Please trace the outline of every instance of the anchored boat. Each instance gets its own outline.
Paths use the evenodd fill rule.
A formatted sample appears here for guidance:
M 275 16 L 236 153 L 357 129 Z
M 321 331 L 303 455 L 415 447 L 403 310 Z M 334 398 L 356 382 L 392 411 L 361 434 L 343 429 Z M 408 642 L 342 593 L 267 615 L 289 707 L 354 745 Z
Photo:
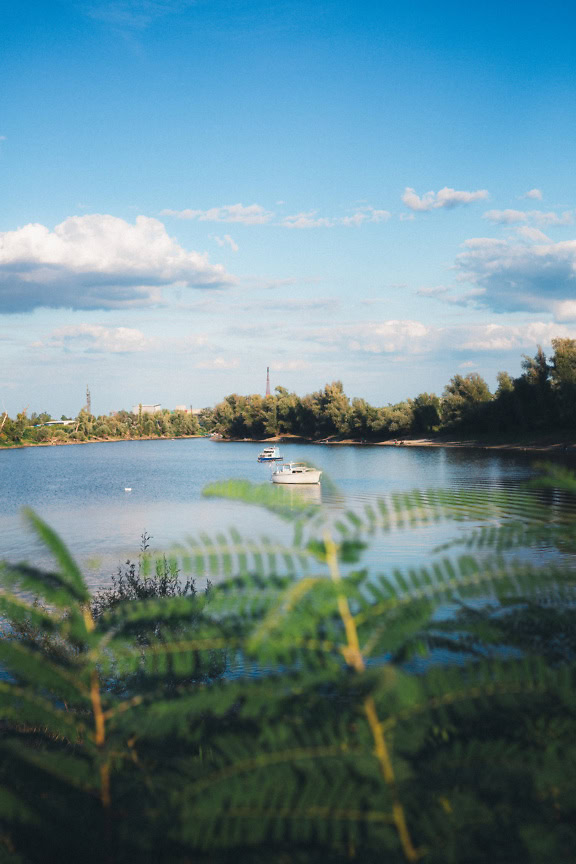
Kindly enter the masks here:
M 280 452 L 278 447 L 272 446 L 264 448 L 262 452 L 258 455 L 258 462 L 268 462 L 281 461 L 283 458 Z
M 289 485 L 314 484 L 319 484 L 322 471 L 308 466 L 304 463 L 290 462 L 277 467 L 273 472 L 271 478 L 273 483 Z

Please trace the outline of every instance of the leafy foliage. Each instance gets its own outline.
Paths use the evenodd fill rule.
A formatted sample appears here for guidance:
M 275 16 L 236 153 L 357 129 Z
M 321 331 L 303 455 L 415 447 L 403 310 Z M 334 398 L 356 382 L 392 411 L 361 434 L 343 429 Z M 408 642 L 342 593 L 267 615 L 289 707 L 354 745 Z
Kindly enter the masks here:
M 4 860 L 231 862 L 455 862 L 571 862 L 576 844 L 576 713 L 574 520 L 556 523 L 534 493 L 511 495 L 431 491 L 402 494 L 331 522 L 320 513 L 293 512 L 294 544 L 245 542 L 237 533 L 199 536 L 155 562 L 147 548 L 140 569 L 121 570 L 108 600 L 90 598 L 79 571 L 61 541 L 32 513 L 29 522 L 56 558 L 55 573 L 46 573 L 27 565 L 3 565 L 0 604 L 7 631 L 0 641 L 0 750 L 0 847 Z M 402 572 L 368 572 L 361 563 L 370 535 L 454 519 L 469 529 L 418 569 Z M 235 483 L 210 487 L 208 494 L 238 498 L 278 512 L 278 498 L 265 489 Z M 179 570 L 191 580 L 213 578 L 217 585 L 200 593 L 175 580 Z M 548 563 L 537 567 L 526 552 L 547 542 Z M 548 481 L 572 494 L 576 480 L 557 472 Z

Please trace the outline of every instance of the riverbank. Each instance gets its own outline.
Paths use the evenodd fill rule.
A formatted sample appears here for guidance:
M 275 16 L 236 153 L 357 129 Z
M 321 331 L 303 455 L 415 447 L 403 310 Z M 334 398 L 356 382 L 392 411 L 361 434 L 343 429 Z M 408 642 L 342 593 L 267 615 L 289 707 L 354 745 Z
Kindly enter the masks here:
M 459 439 L 444 436 L 435 438 L 393 438 L 380 441 L 369 441 L 358 439 L 339 439 L 331 438 L 316 440 L 300 436 L 289 434 L 260 439 L 230 439 L 222 438 L 216 440 L 224 442 L 266 443 L 299 442 L 310 444 L 337 446 L 383 446 L 406 447 L 425 447 L 473 449 L 509 451 L 530 451 L 548 453 L 572 453 L 576 455 L 576 438 L 568 436 L 531 436 L 525 439 L 518 440 L 487 438 Z
M 292 434 L 285 434 L 261 439 L 243 438 L 217 438 L 212 440 L 217 442 L 230 443 L 302 443 L 318 445 L 341 446 L 376 446 L 453 448 L 510 451 L 528 451 L 563 454 L 576 454 L 576 441 L 573 437 L 540 436 L 518 440 L 488 439 L 477 438 L 471 439 L 456 439 L 449 437 L 427 438 L 393 438 L 380 441 L 369 441 L 358 439 L 342 439 L 330 438 L 317 440 Z M 92 438 L 84 441 L 59 440 L 43 442 L 23 442 L 11 445 L 0 445 L 0 450 L 12 450 L 35 447 L 71 446 L 98 443 L 110 443 L 134 441 L 197 439 L 206 438 L 205 435 L 159 436 L 154 435 L 131 438 L 123 437 Z
M 153 434 L 152 436 L 126 437 L 116 437 L 94 438 L 88 439 L 84 441 L 72 440 L 58 440 L 43 442 L 21 442 L 17 444 L 5 445 L 0 443 L 0 450 L 14 450 L 28 448 L 80 445 L 98 443 L 111 443 L 135 441 L 164 440 L 168 441 L 173 440 L 203 438 L 208 437 L 204 435 L 159 436 Z

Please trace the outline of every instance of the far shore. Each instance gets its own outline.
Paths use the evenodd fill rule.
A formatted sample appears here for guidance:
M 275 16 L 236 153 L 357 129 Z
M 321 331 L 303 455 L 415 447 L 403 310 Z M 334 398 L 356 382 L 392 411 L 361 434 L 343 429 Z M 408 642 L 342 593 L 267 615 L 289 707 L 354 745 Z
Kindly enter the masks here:
M 470 439 L 457 439 L 445 437 L 429 438 L 392 438 L 380 441 L 370 441 L 358 439 L 339 439 L 333 438 L 313 439 L 288 433 L 266 438 L 217 438 L 211 439 L 218 443 L 277 443 L 300 442 L 309 444 L 335 446 L 375 446 L 452 448 L 485 450 L 539 452 L 555 454 L 576 454 L 576 441 L 572 438 L 560 438 L 553 436 L 531 437 L 524 440 Z M 30 442 L 11 445 L 0 445 L 0 450 L 11 450 L 35 447 L 69 446 L 99 443 L 111 443 L 135 441 L 197 439 L 206 438 L 206 435 L 160 436 L 153 435 L 134 438 L 95 438 L 84 441 L 64 441 Z
M 572 438 L 565 438 L 559 439 L 552 436 L 532 437 L 528 439 L 518 441 L 490 439 L 455 439 L 446 437 L 430 438 L 392 438 L 380 441 L 369 441 L 357 439 L 338 439 L 334 438 L 320 439 L 311 439 L 290 434 L 286 434 L 262 439 L 219 438 L 215 440 L 222 442 L 273 443 L 291 442 L 290 441 L 322 445 L 338 446 L 383 446 L 406 447 L 427 447 L 514 451 L 526 451 L 576 454 L 576 440 Z
M 144 436 L 136 438 L 131 438 L 121 437 L 115 438 L 111 437 L 103 438 L 94 438 L 83 441 L 62 441 L 62 440 L 42 442 L 27 442 L 11 445 L 0 445 L 0 450 L 14 450 L 27 448 L 82 445 L 97 443 L 113 443 L 135 441 L 162 440 L 173 440 L 188 439 L 205 438 L 205 435 L 160 436 L 152 435 L 154 436 Z

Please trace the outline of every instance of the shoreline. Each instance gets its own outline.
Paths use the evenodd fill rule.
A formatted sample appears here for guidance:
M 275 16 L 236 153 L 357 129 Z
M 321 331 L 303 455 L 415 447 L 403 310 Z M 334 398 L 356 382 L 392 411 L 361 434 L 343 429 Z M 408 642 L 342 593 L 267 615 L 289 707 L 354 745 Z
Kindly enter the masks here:
M 402 447 L 426 447 L 529 452 L 545 452 L 576 455 L 576 440 L 571 438 L 564 438 L 560 440 L 551 436 L 545 436 L 518 441 L 487 440 L 477 439 L 421 438 L 388 439 L 380 441 L 369 441 L 357 439 L 325 439 L 317 440 L 289 434 L 260 439 L 234 438 L 220 438 L 214 440 L 225 443 L 267 443 L 298 442 L 317 445 L 342 446 L 379 446 Z
M 41 442 L 29 442 L 11 445 L 4 445 L 0 444 L 0 450 L 14 450 L 30 448 L 43 447 L 72 446 L 99 443 L 111 443 L 141 441 L 158 440 L 180 440 L 205 438 L 207 436 L 201 435 L 161 436 L 144 436 L 136 438 L 96 438 L 83 441 L 63 441 Z
M 569 438 L 558 439 L 551 436 L 545 436 L 518 441 L 439 438 L 418 438 L 388 439 L 380 441 L 369 441 L 357 439 L 312 439 L 288 433 L 266 438 L 217 438 L 211 439 L 217 443 L 282 443 L 297 442 L 316 445 L 339 446 L 359 446 L 426 447 L 549 453 L 561 455 L 576 455 L 576 440 Z M 88 444 L 149 441 L 187 440 L 207 438 L 207 435 L 183 435 L 181 436 L 144 436 L 136 438 L 96 438 L 84 441 L 29 442 L 12 445 L 0 445 L 0 450 L 15 450 L 28 448 L 84 445 Z

